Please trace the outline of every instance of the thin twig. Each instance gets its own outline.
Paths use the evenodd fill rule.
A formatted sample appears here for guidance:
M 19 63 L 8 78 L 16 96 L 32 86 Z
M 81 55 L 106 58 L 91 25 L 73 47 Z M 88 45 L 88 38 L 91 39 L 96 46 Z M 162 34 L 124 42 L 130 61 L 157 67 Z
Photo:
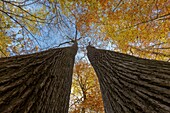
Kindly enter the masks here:
M 77 41 L 77 25 L 75 25 L 76 32 L 75 33 L 75 41 Z
M 130 47 L 139 51 L 148 53 L 152 54 L 159 55 L 166 57 L 170 57 L 170 54 L 166 54 L 158 52 L 150 51 L 144 50 L 146 49 L 137 48 L 133 46 L 130 46 Z
M 7 57 L 7 55 L 1 50 L 3 49 L 0 49 L 1 53 Z
M 115 11 L 121 3 L 123 1 L 121 0 L 119 2 L 113 10 L 114 13 Z
M 20 23 L 7 13 L 6 13 L 2 10 L 0 10 L 14 21 L 22 27 L 20 28 L 24 28 L 27 32 L 31 33 L 30 34 L 35 40 L 40 47 L 41 47 L 41 46 L 35 36 L 24 26 Z
M 12 3 L 13 2 L 3 0 L 2 1 L 10 4 L 16 7 L 17 7 L 28 14 L 35 18 L 42 20 L 46 20 L 47 19 L 43 19 L 34 15 L 29 12 L 25 10 L 20 6 Z
M 68 41 L 66 42 L 60 43 L 59 45 L 54 47 L 55 48 L 56 47 L 60 47 L 62 45 L 67 44 L 73 41 Z

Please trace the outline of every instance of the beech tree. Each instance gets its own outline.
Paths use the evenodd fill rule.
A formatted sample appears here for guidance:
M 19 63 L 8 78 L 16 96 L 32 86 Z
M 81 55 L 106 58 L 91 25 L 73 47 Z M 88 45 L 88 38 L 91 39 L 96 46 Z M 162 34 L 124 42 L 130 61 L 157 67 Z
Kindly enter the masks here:
M 90 40 L 92 44 L 103 46 L 101 48 L 108 48 L 108 46 L 110 50 L 120 51 L 118 52 L 129 54 L 143 58 L 147 58 L 152 59 L 168 61 L 170 60 L 170 27 L 169 29 L 170 21 L 170 4 L 169 0 L 0 0 L 0 57 L 7 57 L 11 56 L 16 55 L 28 54 L 44 50 L 55 47 L 57 45 L 61 45 L 62 42 L 67 42 L 69 38 L 67 37 L 72 37 L 74 28 L 76 26 L 78 37 L 81 37 L 79 41 L 79 46 L 84 47 Z M 80 102 L 84 104 L 77 104 L 78 108 L 72 111 L 78 112 L 76 110 L 80 108 L 85 108 L 89 109 L 93 108 L 93 110 L 97 111 L 97 107 L 102 108 L 101 106 L 93 107 L 96 100 L 101 100 L 100 96 L 96 92 L 92 90 L 88 90 L 90 94 L 85 97 L 87 97 L 86 102 Z M 5 61 L 2 66 L 3 68 L 0 72 L 8 73 L 7 65 L 4 69 Z M 13 87 L 9 84 L 15 84 L 15 79 L 13 83 L 12 81 L 4 86 L 1 87 Z M 22 61 L 22 64 L 25 64 L 27 70 L 27 65 L 29 61 L 25 60 L 27 62 Z M 17 61 L 10 64 L 11 65 L 18 65 Z M 16 74 L 17 70 L 12 69 Z M 91 81 L 91 85 L 95 81 Z M 18 68 L 18 73 L 21 71 Z M 10 74 L 14 72 L 9 71 Z M 75 89 L 76 87 L 74 84 L 73 86 Z M 15 101 L 8 99 L 12 102 Z M 7 71 L 1 71 L 6 69 Z M 106 62 L 102 64 L 105 65 Z M 86 69 L 82 71 L 87 71 Z M 102 105 L 101 103 L 97 105 Z M 88 72 L 84 72 L 83 74 Z
M 99 81 L 103 99 L 105 111 L 107 113 L 169 113 L 170 111 L 170 63 L 168 62 L 144 59 L 124 54 L 112 51 L 107 50 L 97 49 L 91 46 L 87 46 L 88 53 L 88 57 L 94 69 L 97 74 Z
M 77 50 L 77 42 L 72 47 L 68 47 L 62 48 L 52 49 L 38 53 L 28 55 L 9 57 L 0 59 L 0 112 L 5 113 L 61 113 L 68 113 L 70 93 L 72 81 L 72 76 L 73 70 L 74 60 Z

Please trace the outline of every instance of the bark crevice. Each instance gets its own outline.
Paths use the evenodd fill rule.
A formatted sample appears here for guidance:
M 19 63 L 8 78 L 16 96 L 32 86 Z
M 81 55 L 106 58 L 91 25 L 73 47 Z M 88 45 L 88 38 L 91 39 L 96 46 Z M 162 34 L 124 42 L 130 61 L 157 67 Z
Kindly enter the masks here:
M 168 62 L 145 59 L 144 59 L 116 52 L 107 50 L 97 49 L 89 45 L 87 48 L 88 53 L 87 54 L 90 61 L 98 77 L 103 100 L 104 104 L 105 112 L 108 113 L 164 113 L 169 113 L 170 111 L 170 63 Z
M 27 113 L 68 113 L 69 101 L 72 81 L 72 77 L 74 61 L 77 50 L 77 44 L 72 45 L 74 46 L 69 47 L 53 49 L 37 53 L 26 55 L 3 58 L 0 58 L 0 112 L 3 113 L 22 113 L 20 112 Z

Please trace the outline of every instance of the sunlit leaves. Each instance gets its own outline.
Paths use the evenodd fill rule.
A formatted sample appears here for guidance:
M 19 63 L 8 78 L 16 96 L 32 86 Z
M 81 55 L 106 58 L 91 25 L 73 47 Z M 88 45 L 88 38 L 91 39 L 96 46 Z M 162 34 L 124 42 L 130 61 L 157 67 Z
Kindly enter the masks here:
M 73 1 L 69 0 L 71 1 L 67 1 L 67 3 L 70 2 L 70 3 L 67 7 L 61 9 L 64 11 L 69 8 L 71 11 L 70 15 L 74 16 L 75 18 L 77 23 L 78 29 L 82 34 L 85 32 L 88 34 L 92 33 L 103 34 L 101 33 L 105 34 L 99 37 L 101 38 L 113 40 L 113 44 L 118 45 L 118 49 L 123 52 L 127 53 L 130 49 L 129 45 L 130 46 L 138 45 L 134 47 L 144 48 L 148 47 L 153 43 L 155 44 L 164 42 L 165 44 L 161 45 L 161 47 L 167 47 L 167 45 L 170 45 L 167 33 L 170 32 L 169 24 L 170 14 L 170 4 L 168 0 L 139 0 L 125 0 L 127 1 L 121 0 L 95 0 L 91 1 L 87 0 L 77 1 Z M 156 51 L 162 55 L 170 50 L 165 48 L 163 52 L 160 48 Z M 145 50 L 145 49 L 143 49 L 143 54 Z M 148 53 L 146 49 L 146 55 Z M 153 53 L 153 56 L 157 55 Z M 137 41 L 136 40 L 141 40 L 139 41 L 141 42 Z M 98 37 L 94 37 L 92 38 L 96 38 Z M 152 58 L 154 57 L 150 57 L 148 58 Z M 64 5 L 61 6 L 64 7 Z M 138 56 L 140 56 L 139 53 Z
M 10 45 L 11 41 L 10 37 L 5 36 L 5 34 L 4 33 L 0 31 L 0 57 L 9 56 L 9 51 L 8 53 L 7 49 L 9 43 Z
M 169 44 L 167 36 L 170 30 L 169 26 L 170 12 L 170 4 L 168 0 L 149 0 L 151 1 L 145 0 L 140 1 L 138 0 L 103 0 L 65 0 L 49 0 L 41 2 L 36 2 L 30 6 L 19 6 L 19 4 L 12 2 L 5 2 L 1 1 L 0 4 L 3 7 L 0 7 L 1 24 L 0 27 L 4 30 L 8 30 L 11 28 L 20 28 L 25 29 L 25 32 L 31 31 L 29 32 L 36 35 L 41 35 L 39 27 L 39 25 L 43 26 L 44 25 L 52 22 L 57 23 L 64 20 L 61 17 L 60 21 L 61 13 L 74 20 L 68 20 L 76 23 L 77 28 L 83 37 L 85 33 L 89 36 L 94 36 L 91 38 L 99 38 L 107 40 L 112 40 L 113 45 L 117 45 L 118 49 L 123 52 L 128 53 L 130 50 L 131 46 L 139 48 L 144 48 L 149 47 L 151 43 L 155 43 L 155 44 L 164 42 L 164 45 L 161 45 L 161 47 L 165 47 Z M 158 52 L 162 53 L 170 51 L 168 49 L 164 49 L 164 51 L 158 48 Z M 33 6 L 37 5 L 37 7 Z
M 46 6 L 39 4 L 35 1 L 25 1 L 21 2 L 17 1 L 2 1 L 4 0 L 0 1 L 0 31 L 2 31 L 4 36 L 2 36 L 2 32 L 1 35 L 1 39 L 0 41 L 3 40 L 3 37 L 9 37 L 13 43 L 10 43 L 10 46 L 7 40 L 6 43 L 7 46 L 4 46 L 5 50 L 10 48 L 13 53 L 15 53 L 19 54 L 18 52 L 24 51 L 23 50 L 23 48 L 25 48 L 24 50 L 27 54 L 29 52 L 25 50 L 29 50 L 31 48 L 26 45 L 30 45 L 29 42 L 27 43 L 26 39 L 36 40 L 38 39 L 35 39 L 34 35 L 40 35 L 40 31 L 39 27 L 41 24 L 41 27 L 47 23 L 48 22 L 46 18 L 49 14 L 49 13 Z M 26 43 L 22 44 L 21 42 L 16 42 L 17 39 L 20 38 L 24 39 Z M 31 45 L 34 47 L 36 46 L 35 43 Z M 22 31 L 23 32 L 18 32 L 18 31 Z M 33 49 L 32 51 L 34 51 Z M 29 49 L 26 49 L 27 48 Z
M 75 113 L 82 111 L 90 111 L 88 112 L 95 111 L 101 113 L 103 113 L 103 104 L 100 91 L 98 82 L 97 78 L 93 69 L 88 63 L 84 61 L 80 61 L 79 63 L 75 65 L 75 71 L 74 69 L 73 79 L 72 90 L 71 97 L 70 112 Z

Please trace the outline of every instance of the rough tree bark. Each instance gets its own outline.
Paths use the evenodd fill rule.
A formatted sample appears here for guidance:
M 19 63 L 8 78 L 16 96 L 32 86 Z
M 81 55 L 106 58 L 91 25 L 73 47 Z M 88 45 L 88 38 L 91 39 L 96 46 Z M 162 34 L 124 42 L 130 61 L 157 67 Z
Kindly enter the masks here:
M 105 111 L 107 113 L 170 113 L 170 63 L 161 61 L 151 60 L 139 58 L 132 56 L 128 55 L 107 50 L 97 49 L 89 45 L 87 48 L 88 53 L 88 57 L 91 63 L 94 68 L 99 80 Z
M 69 47 L 53 49 L 48 50 L 43 52 L 27 55 L 18 56 L 6 58 L 1 58 L 0 61 L 0 113 L 66 113 L 68 112 L 70 93 L 72 81 L 72 76 L 73 70 L 74 60 L 77 50 L 77 45 L 76 42 L 73 46 Z

